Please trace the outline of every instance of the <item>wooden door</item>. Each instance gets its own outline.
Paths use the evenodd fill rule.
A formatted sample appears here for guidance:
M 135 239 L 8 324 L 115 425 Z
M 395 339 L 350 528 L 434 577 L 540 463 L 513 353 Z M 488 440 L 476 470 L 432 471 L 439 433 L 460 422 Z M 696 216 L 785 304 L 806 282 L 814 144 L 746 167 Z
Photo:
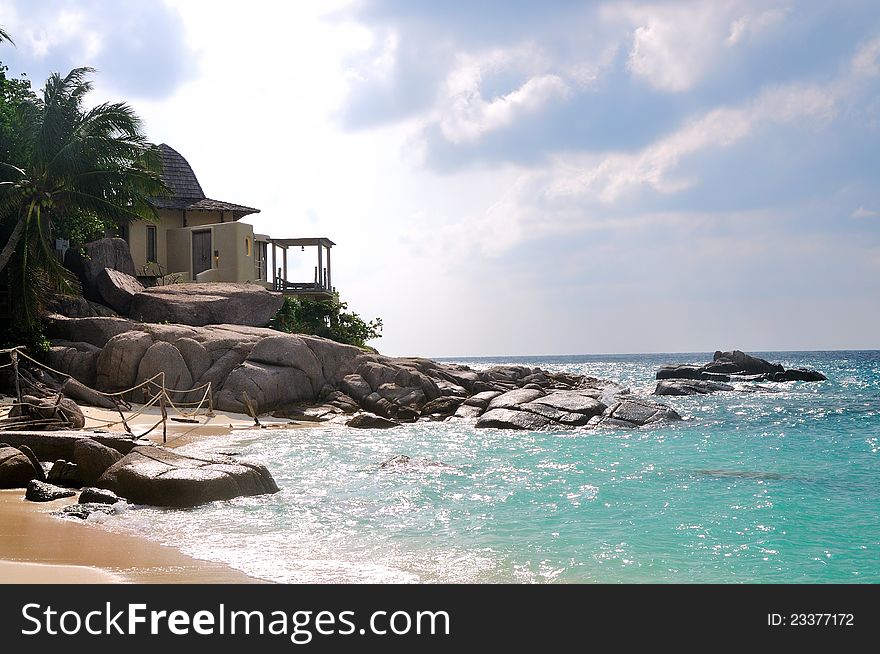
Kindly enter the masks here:
M 199 273 L 212 268 L 211 257 L 211 230 L 205 230 L 203 231 L 194 231 L 192 234 L 192 276 L 194 281 Z

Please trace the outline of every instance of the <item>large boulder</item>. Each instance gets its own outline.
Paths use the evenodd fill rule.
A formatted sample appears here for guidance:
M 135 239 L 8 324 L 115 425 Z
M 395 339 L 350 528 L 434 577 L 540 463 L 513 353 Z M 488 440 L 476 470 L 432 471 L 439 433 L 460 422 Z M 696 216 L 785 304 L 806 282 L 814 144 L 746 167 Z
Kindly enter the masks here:
M 153 344 L 153 337 L 147 333 L 132 330 L 116 335 L 109 339 L 98 357 L 96 383 L 98 390 L 114 392 L 131 388 L 135 385 L 141 360 L 146 352 Z
M 802 381 L 809 382 L 824 381 L 828 378 L 823 374 L 814 370 L 803 368 L 796 368 L 794 369 L 788 369 L 783 372 L 778 372 L 773 374 L 773 381 L 779 382 L 784 381 Z
M 129 454 L 106 471 L 95 485 L 99 488 L 108 489 L 131 502 L 155 506 L 188 507 L 218 500 L 228 500 L 236 497 L 274 493 L 280 490 L 264 465 L 239 461 L 228 457 L 197 457 L 184 455 L 162 447 L 136 447 Z
M 116 450 L 89 439 L 83 439 L 74 444 L 73 460 L 77 467 L 77 475 L 80 483 L 84 485 L 93 485 L 107 469 L 123 458 L 122 454 Z
M 117 316 L 117 313 L 109 307 L 94 301 L 89 300 L 82 296 L 78 295 L 66 295 L 58 294 L 51 298 L 47 303 L 46 308 L 48 312 L 71 318 L 100 317 L 112 317 Z
M 253 326 L 265 326 L 283 304 L 283 296 L 279 293 L 271 292 L 256 284 L 210 283 L 190 283 L 151 287 L 136 295 L 131 304 L 129 315 L 136 320 L 158 323 L 165 322 L 197 326 L 216 324 L 231 324 Z
M 704 394 L 708 394 L 720 391 L 733 391 L 734 387 L 724 383 L 711 381 L 680 379 L 669 379 L 659 381 L 654 392 L 655 395 L 682 396 Z
M 161 341 L 152 344 L 146 351 L 141 359 L 137 370 L 136 379 L 137 385 L 164 372 L 164 385 L 166 389 L 171 390 L 187 391 L 193 387 L 193 379 L 189 369 L 179 350 L 173 345 L 167 342 Z M 172 399 L 176 401 L 198 401 L 197 393 L 184 393 L 171 393 Z M 157 390 L 158 386 L 149 389 L 150 397 Z M 155 382 L 161 384 L 161 378 Z
M 8 415 L 12 417 L 21 417 L 40 422 L 31 428 L 37 429 L 82 429 L 85 425 L 84 414 L 74 401 L 65 397 L 39 397 L 31 395 L 22 395 L 22 404 L 14 403 Z
M 713 356 L 713 362 L 704 367 L 706 370 L 712 372 L 725 372 L 732 373 L 739 372 L 749 374 L 783 372 L 784 368 L 779 364 L 775 364 L 771 363 L 766 360 L 746 354 L 738 350 L 724 352 L 716 351 Z
M 19 450 L 4 443 L 0 443 L 0 488 L 24 488 L 32 479 L 39 479 L 40 476 L 29 458 Z
M 144 290 L 144 286 L 133 276 L 120 271 L 105 267 L 97 276 L 95 282 L 96 287 L 104 303 L 122 315 L 128 315 L 134 296 Z
M 104 269 L 109 268 L 133 276 L 137 274 L 130 251 L 128 243 L 120 238 L 104 238 L 86 244 L 80 248 L 71 248 L 67 251 L 64 262 L 66 267 L 78 277 L 82 286 L 83 294 L 86 298 L 95 302 L 102 302 L 103 300 L 97 286 L 97 279 Z
M 363 429 L 385 429 L 399 426 L 400 423 L 377 415 L 365 412 L 361 412 L 352 417 L 346 424 L 346 426 Z
M 665 405 L 636 398 L 628 398 L 608 407 L 605 411 L 599 424 L 610 426 L 638 427 L 657 423 L 681 420 L 681 416 L 673 409 Z
M 250 401 L 255 411 L 259 414 L 265 413 L 295 402 L 317 400 L 313 381 L 299 368 L 246 361 L 232 371 L 222 384 L 222 389 L 214 397 L 215 406 L 221 410 L 248 414 L 246 399 Z
M 541 430 L 549 426 L 551 422 L 550 418 L 526 411 L 521 411 L 505 408 L 495 408 L 487 411 L 478 418 L 475 424 L 475 428 L 490 428 L 535 431 Z
M 499 395 L 490 401 L 487 408 L 491 410 L 498 409 L 506 409 L 530 402 L 542 397 L 546 394 L 544 391 L 535 389 L 515 389 Z
M 191 338 L 185 337 L 177 340 L 174 344 L 180 353 L 190 373 L 193 380 L 198 380 L 211 366 L 213 362 L 210 354 L 202 344 Z
M 86 386 L 94 386 L 96 379 L 96 373 L 97 359 L 102 349 L 89 343 L 81 342 L 72 342 L 60 340 L 53 343 L 47 355 L 48 365 L 57 370 L 63 371 Z
M 26 490 L 25 499 L 29 501 L 38 502 L 47 502 L 74 496 L 76 492 L 72 490 L 34 479 L 28 482 Z

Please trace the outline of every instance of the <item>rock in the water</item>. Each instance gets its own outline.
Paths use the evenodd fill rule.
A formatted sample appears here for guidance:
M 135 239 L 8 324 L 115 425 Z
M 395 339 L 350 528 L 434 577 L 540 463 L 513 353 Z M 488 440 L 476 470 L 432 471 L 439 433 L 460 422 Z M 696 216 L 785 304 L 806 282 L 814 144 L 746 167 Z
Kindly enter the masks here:
M 410 462 L 411 458 L 407 455 L 395 455 L 386 460 L 379 464 L 380 469 L 399 466 L 405 466 Z
M 505 408 L 495 408 L 489 410 L 480 416 L 475 423 L 475 428 L 486 428 L 509 429 L 536 431 L 546 428 L 551 422 L 550 418 L 526 411 L 521 411 Z
M 106 471 L 94 486 L 110 490 L 131 502 L 156 506 L 187 507 L 218 500 L 228 500 L 236 497 L 274 493 L 279 490 L 273 478 L 266 468 L 260 464 L 238 461 L 228 457 L 197 457 L 183 455 L 162 447 L 136 447 L 126 456 Z
M 29 482 L 26 490 L 25 499 L 34 502 L 46 502 L 71 497 L 75 495 L 75 491 L 44 482 L 34 479 Z
M 446 396 L 437 398 L 425 404 L 422 408 L 421 412 L 423 416 L 442 417 L 447 417 L 455 412 L 463 402 L 463 398 L 452 396 Z
M 93 487 L 87 487 L 82 489 L 78 501 L 79 504 L 105 504 L 112 505 L 120 501 L 120 498 L 110 490 Z
M 462 403 L 456 410 L 454 414 L 455 418 L 476 419 L 483 413 L 485 409 L 478 406 Z
M 373 414 L 365 412 L 361 412 L 352 417 L 346 424 L 346 426 L 363 429 L 385 429 L 399 426 L 398 422 Z
M 778 372 L 773 375 L 773 381 L 781 382 L 782 381 L 800 381 L 809 382 L 824 381 L 828 378 L 823 374 L 813 370 L 802 368 L 788 369 L 783 372 Z
M 528 389 L 518 389 L 509 391 L 498 396 L 491 400 L 488 405 L 488 409 L 492 410 L 497 409 L 506 409 L 535 400 L 545 395 L 544 390 Z
M 35 468 L 28 456 L 16 448 L 0 443 L 0 488 L 24 488 L 31 480 L 39 479 L 40 475 Z
M 82 286 L 83 294 L 87 299 L 97 302 L 102 302 L 102 297 L 97 286 L 97 278 L 107 268 L 119 271 L 133 277 L 137 274 L 130 251 L 128 243 L 122 238 L 104 238 L 86 244 L 80 248 L 70 248 L 66 253 L 64 265 L 79 278 Z
M 91 503 L 72 504 L 53 514 L 66 518 L 73 518 L 81 520 L 87 520 L 91 515 L 104 516 L 116 513 L 115 505 L 110 505 L 105 503 L 89 502 Z
M 373 392 L 371 387 L 361 375 L 355 373 L 345 376 L 339 384 L 339 389 L 357 401 L 361 401 Z
M 590 395 L 577 391 L 555 391 L 531 401 L 526 406 L 539 404 L 555 408 L 566 412 L 579 413 L 586 415 L 590 417 L 601 414 L 607 406 Z
M 96 278 L 95 283 L 98 292 L 106 305 L 122 315 L 128 315 L 134 296 L 144 290 L 144 286 L 133 276 L 120 271 L 109 268 L 105 268 Z
M 720 391 L 733 391 L 734 387 L 724 383 L 709 381 L 675 379 L 673 380 L 665 380 L 659 381 L 654 392 L 655 395 L 681 396 L 703 394 L 708 394 Z
M 81 485 L 93 485 L 107 469 L 123 458 L 122 454 L 116 450 L 101 444 L 96 441 L 84 438 L 74 445 L 74 461 L 77 467 L 77 478 Z
M 610 421 L 617 421 L 632 426 L 642 426 L 659 422 L 681 420 L 681 416 L 676 411 L 665 405 L 633 398 L 624 400 L 615 405 L 608 407 L 605 412 L 601 424 L 606 425 Z
M 155 323 L 168 322 L 177 324 L 199 326 L 215 324 L 229 324 L 255 326 L 266 326 L 284 302 L 281 293 L 271 292 L 256 284 L 210 283 L 189 284 L 174 284 L 149 288 L 133 297 L 129 314 L 133 319 Z
M 81 485 L 78 472 L 77 465 L 59 458 L 52 466 L 47 476 L 47 480 L 49 483 L 66 486 L 78 487 Z
M 713 362 L 705 367 L 708 371 L 723 372 L 742 372 L 747 374 L 770 373 L 781 372 L 785 369 L 779 364 L 773 364 L 763 359 L 746 354 L 738 350 L 726 352 L 716 351 L 713 357 Z M 722 366 L 730 366 L 734 369 L 721 369 Z M 711 368 L 709 366 L 717 366 L 718 369 Z

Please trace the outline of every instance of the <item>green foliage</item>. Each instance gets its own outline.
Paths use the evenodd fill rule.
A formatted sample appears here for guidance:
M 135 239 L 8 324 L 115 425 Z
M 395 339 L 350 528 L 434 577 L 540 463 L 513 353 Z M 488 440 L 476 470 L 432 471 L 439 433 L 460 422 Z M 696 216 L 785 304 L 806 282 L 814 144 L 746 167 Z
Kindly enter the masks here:
M 140 119 L 126 103 L 102 103 L 88 110 L 83 100 L 92 88 L 90 68 L 76 68 L 66 76 L 52 74 L 38 98 L 22 80 L 7 80 L 3 69 L 3 103 L 0 107 L 0 210 L 0 236 L 5 244 L 0 255 L 0 273 L 8 264 L 9 288 L 16 323 L 26 330 L 39 331 L 40 314 L 50 294 L 77 292 L 77 282 L 54 255 L 54 238 L 59 236 L 82 242 L 102 233 L 105 228 L 141 219 L 155 220 L 156 215 L 147 198 L 168 193 L 160 177 L 161 166 L 158 149 L 147 142 Z
M 337 293 L 332 300 L 317 300 L 305 298 L 286 297 L 281 308 L 270 322 L 270 327 L 283 332 L 308 334 L 324 337 L 338 342 L 365 348 L 367 341 L 381 337 L 382 321 L 380 317 L 366 323 L 357 313 L 347 311 L 347 304 L 340 301 Z

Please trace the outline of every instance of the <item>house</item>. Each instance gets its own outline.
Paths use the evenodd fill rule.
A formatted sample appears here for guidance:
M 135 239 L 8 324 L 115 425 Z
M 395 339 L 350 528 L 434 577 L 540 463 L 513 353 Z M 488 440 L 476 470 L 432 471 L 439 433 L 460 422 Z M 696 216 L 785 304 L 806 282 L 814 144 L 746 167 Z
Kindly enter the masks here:
M 330 257 L 330 250 L 334 244 L 329 238 L 273 238 L 267 235 L 255 233 L 252 225 L 240 219 L 258 213 L 260 209 L 207 198 L 192 168 L 183 156 L 165 143 L 159 147 L 163 169 L 162 179 L 171 192 L 170 196 L 150 199 L 158 215 L 158 223 L 140 221 L 130 224 L 123 234 L 130 247 L 136 269 L 141 277 L 158 278 L 169 276 L 177 282 L 219 282 L 258 283 L 269 289 L 292 295 L 330 297 L 333 292 Z M 307 248 L 317 248 L 317 260 L 312 279 L 291 282 L 288 277 L 288 254 L 292 247 L 304 253 Z

